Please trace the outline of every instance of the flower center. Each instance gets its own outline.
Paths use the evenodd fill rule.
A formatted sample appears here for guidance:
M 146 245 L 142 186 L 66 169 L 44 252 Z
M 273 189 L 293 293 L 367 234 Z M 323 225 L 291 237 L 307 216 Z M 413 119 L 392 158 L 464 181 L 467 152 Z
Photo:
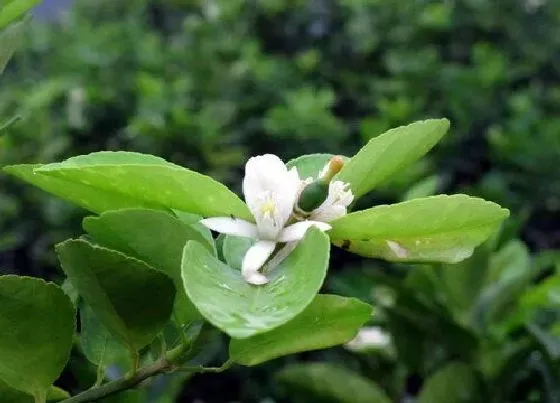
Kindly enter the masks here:
M 265 216 L 270 216 L 274 213 L 276 208 L 274 203 L 271 199 L 267 199 L 263 204 L 260 209 L 262 214 Z

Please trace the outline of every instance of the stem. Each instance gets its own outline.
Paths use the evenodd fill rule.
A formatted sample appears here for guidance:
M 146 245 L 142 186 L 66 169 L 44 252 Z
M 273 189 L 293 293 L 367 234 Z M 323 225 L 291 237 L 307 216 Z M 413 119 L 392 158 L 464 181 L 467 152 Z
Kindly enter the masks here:
M 153 376 L 170 371 L 174 366 L 166 359 L 161 359 L 153 364 L 137 371 L 136 374 L 131 377 L 109 382 L 101 386 L 90 389 L 68 399 L 63 400 L 62 403 L 82 403 L 95 401 L 100 399 L 120 392 L 135 386 L 144 380 Z
M 110 382 L 97 387 L 94 387 L 68 399 L 63 400 L 61 403 L 83 403 L 95 401 L 108 396 L 113 395 L 137 385 L 143 381 L 149 378 L 160 374 L 178 370 L 179 367 L 176 363 L 181 361 L 191 348 L 190 344 L 182 344 L 166 353 L 163 357 L 151 365 L 137 370 L 128 377 Z M 206 372 L 206 369 L 202 367 L 194 367 L 192 372 Z M 207 372 L 216 372 L 216 368 L 209 368 Z M 228 362 L 223 367 L 224 370 L 232 364 Z M 44 403 L 44 400 L 37 402 L 38 403 Z

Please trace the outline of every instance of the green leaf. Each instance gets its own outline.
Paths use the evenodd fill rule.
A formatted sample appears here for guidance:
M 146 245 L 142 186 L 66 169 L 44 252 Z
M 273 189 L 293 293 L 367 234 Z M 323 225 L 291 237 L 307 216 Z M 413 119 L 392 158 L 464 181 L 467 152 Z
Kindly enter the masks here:
M 349 214 L 332 222 L 331 238 L 334 244 L 363 256 L 383 258 L 392 261 L 436 261 L 456 263 L 470 256 L 475 248 L 497 230 L 500 224 L 510 213 L 494 203 L 465 195 L 441 195 L 407 201 L 391 205 L 382 205 Z
M 11 25 L 1 32 L 0 33 L 0 74 L 2 74 L 8 62 L 11 58 L 15 51 L 20 45 L 22 40 L 24 30 L 27 24 L 27 21 L 22 21 Z
M 34 403 L 35 399 L 29 394 L 12 388 L 5 383 L 0 380 L 0 397 L 2 403 Z M 68 398 L 71 396 L 67 392 L 60 388 L 53 386 L 51 386 L 47 392 L 46 400 L 49 402 L 55 402 L 63 400 Z
M 218 255 L 216 242 L 213 237 L 211 231 L 206 227 L 199 222 L 203 218 L 198 215 L 184 212 L 177 210 L 173 210 L 173 212 L 178 219 L 185 224 L 189 225 L 193 228 L 200 232 L 201 235 L 206 239 L 208 243 L 212 245 L 214 255 Z
M 330 160 L 335 155 L 331 154 L 309 154 L 307 155 L 303 155 L 287 162 L 286 165 L 289 169 L 295 166 L 297 168 L 300 178 L 304 179 L 309 177 L 316 178 L 325 166 Z M 343 157 L 346 164 L 349 160 L 349 157 Z
M 172 281 L 167 275 L 152 268 L 143 262 L 113 250 L 93 245 L 82 239 L 66 241 L 57 245 L 56 249 L 62 268 L 80 295 L 112 334 L 122 342 L 133 352 L 149 344 L 170 318 L 175 294 L 175 289 Z
M 242 261 L 245 255 L 249 248 L 255 244 L 256 240 L 252 238 L 240 237 L 230 235 L 226 235 L 223 240 L 222 251 L 225 262 L 231 267 L 235 269 L 240 270 L 242 266 Z
M 530 270 L 530 258 L 529 251 L 526 245 L 519 240 L 514 239 L 510 241 L 491 257 L 489 267 L 490 271 L 487 280 L 489 284 L 505 279 L 522 275 Z
M 352 339 L 363 324 L 370 319 L 373 307 L 356 299 L 332 295 L 317 295 L 304 311 L 288 322 L 268 332 L 260 334 L 244 339 L 232 339 L 229 348 L 230 358 L 234 361 L 241 364 L 251 366 L 282 356 L 306 351 L 322 349 L 345 343 Z
M 430 196 L 436 193 L 440 185 L 441 181 L 439 175 L 433 175 L 423 179 L 419 181 L 415 184 L 403 195 L 402 199 L 403 201 Z
M 349 370 L 326 363 L 307 363 L 303 364 L 294 364 L 284 368 L 275 375 L 275 379 L 287 389 L 291 401 L 311 402 L 352 403 L 391 403 L 390 399 L 377 384 Z M 294 397 L 302 397 L 295 401 Z
M 531 323 L 527 325 L 528 332 L 533 335 L 537 341 L 541 344 L 548 355 L 554 360 L 558 360 L 560 357 L 560 336 L 553 334 L 549 332 L 545 329 L 535 323 Z
M 104 191 L 82 184 L 54 177 L 34 173 L 35 169 L 42 166 L 38 164 L 24 165 L 7 166 L 2 169 L 7 173 L 33 185 L 45 191 L 56 195 L 67 201 L 74 203 L 87 210 L 98 213 L 111 210 L 116 210 L 130 208 L 153 208 L 158 209 L 162 207 L 124 195 L 109 191 Z
M 77 203 L 81 206 L 96 212 L 133 207 L 142 207 L 158 209 L 174 209 L 206 216 L 225 216 L 232 215 L 249 220 L 253 219 L 245 203 L 225 186 L 209 177 L 168 162 L 155 156 L 128 152 L 100 152 L 71 158 L 63 162 L 34 167 L 31 172 L 40 177 L 51 177 L 62 181 L 51 182 L 29 176 L 29 165 L 5 167 L 5 171 L 37 185 L 58 196 Z M 108 196 L 113 203 L 102 200 Z
M 450 125 L 448 119 L 429 119 L 392 129 L 381 135 L 371 139 L 344 167 L 336 179 L 349 183 L 353 192 L 356 197 L 362 196 L 380 184 L 388 180 L 395 174 L 427 153 L 441 138 L 448 130 Z
M 25 13 L 30 10 L 36 5 L 43 0 L 9 0 L 6 5 L 6 1 L 0 9 L 0 29 L 2 29 L 9 24 L 15 21 Z
M 419 403 L 432 403 L 436 402 L 457 403 L 472 403 L 479 402 L 480 397 L 478 391 L 476 375 L 472 369 L 467 365 L 462 363 L 450 363 L 439 370 L 427 379 L 420 393 L 418 400 Z
M 99 371 L 104 372 L 105 368 L 111 365 L 121 363 L 126 363 L 126 370 L 130 369 L 132 363 L 128 362 L 130 356 L 126 346 L 113 337 L 88 304 L 82 303 L 80 309 L 80 321 L 81 325 L 80 338 L 80 343 L 84 355 L 89 361 L 99 367 Z
M 49 390 L 47 394 L 47 401 L 58 401 L 70 398 L 70 394 L 66 391 L 58 387 L 52 386 Z
M 555 274 L 542 281 L 538 284 L 528 288 L 521 289 L 523 292 L 519 299 L 520 313 L 525 315 L 525 319 L 529 319 L 533 312 L 540 309 L 547 308 L 557 309 L 560 308 L 560 274 Z M 530 276 L 524 284 L 520 286 L 526 285 L 530 280 Z
M 184 250 L 182 264 L 182 275 L 186 292 L 198 309 L 207 320 L 231 336 L 239 338 L 247 337 L 268 331 L 287 322 L 305 309 L 311 302 L 322 285 L 328 265 L 329 245 L 327 236 L 313 227 L 291 254 L 267 275 L 270 281 L 265 286 L 255 286 L 247 283 L 239 271 L 235 270 L 219 261 L 198 243 L 189 241 Z
M 7 275 L 0 277 L 0 334 L 0 379 L 13 388 L 35 395 L 44 395 L 52 384 L 57 379 L 67 362 L 72 345 L 72 339 L 75 327 L 75 312 L 71 302 L 59 286 L 34 278 Z
M 471 311 L 485 285 L 489 269 L 489 257 L 491 253 L 491 248 L 487 241 L 478 248 L 470 258 L 456 264 L 443 265 L 438 268 L 437 273 L 441 279 L 442 285 L 438 288 L 445 293 L 445 299 L 450 310 L 454 313 L 454 317 L 464 325 L 468 325 L 470 322 Z
M 181 260 L 184 246 L 187 241 L 191 240 L 199 242 L 211 253 L 215 252 L 214 246 L 199 229 L 187 224 L 168 213 L 163 211 L 140 209 L 129 209 L 106 212 L 97 217 L 89 217 L 83 220 L 83 228 L 98 242 L 103 246 L 118 250 L 144 261 L 156 269 L 163 272 L 173 279 L 177 290 L 174 310 L 180 323 L 190 322 L 200 317 L 196 309 L 183 290 L 181 275 Z M 194 222 L 200 221 L 200 216 Z

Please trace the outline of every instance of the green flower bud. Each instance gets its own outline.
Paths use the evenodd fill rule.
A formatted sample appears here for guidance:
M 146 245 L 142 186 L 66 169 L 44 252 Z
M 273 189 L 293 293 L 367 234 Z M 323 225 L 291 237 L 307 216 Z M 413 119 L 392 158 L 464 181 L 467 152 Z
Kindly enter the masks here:
M 344 159 L 340 156 L 333 156 L 324 168 L 317 179 L 305 187 L 301 194 L 297 205 L 297 209 L 304 213 L 309 213 L 316 209 L 325 201 L 328 196 L 330 182 L 333 178 L 344 166 Z
M 328 196 L 329 184 L 325 183 L 321 180 L 317 180 L 306 186 L 302 193 L 298 202 L 298 208 L 304 212 L 308 213 L 311 212 L 320 206 L 327 197 Z

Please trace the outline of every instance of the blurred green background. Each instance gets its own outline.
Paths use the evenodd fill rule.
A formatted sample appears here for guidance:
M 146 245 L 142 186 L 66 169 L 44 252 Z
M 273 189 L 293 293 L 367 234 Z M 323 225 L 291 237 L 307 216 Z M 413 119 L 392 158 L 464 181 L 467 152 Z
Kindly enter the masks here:
M 220 374 L 158 379 L 148 394 L 117 397 L 117 401 L 168 402 L 313 402 L 318 401 L 351 402 L 371 401 L 366 392 L 374 383 L 396 402 L 560 402 L 560 78 L 560 0 L 552 0 L 125 0 L 75 0 L 73 5 L 52 12 L 56 2 L 51 0 L 38 9 L 24 44 L 1 79 L 0 114 L 23 117 L 0 138 L 0 164 L 45 163 L 97 150 L 127 150 L 156 154 L 174 162 L 208 174 L 239 191 L 244 162 L 249 156 L 271 152 L 286 160 L 305 153 L 319 152 L 352 155 L 368 140 L 390 128 L 428 117 L 449 117 L 452 130 L 430 155 L 401 174 L 362 203 L 368 206 L 439 193 L 464 192 L 498 202 L 513 212 L 501 233 L 480 248 L 472 259 L 457 265 L 409 266 L 362 260 L 335 249 L 325 290 L 362 298 L 377 307 L 372 323 L 390 334 L 390 345 L 357 352 L 344 347 L 277 360 L 256 369 L 239 368 Z M 52 245 L 79 233 L 84 211 L 7 177 L 0 176 L 0 272 L 32 275 L 58 280 L 60 276 Z M 59 383 L 67 389 L 82 387 L 92 378 L 84 361 L 75 356 Z M 226 351 L 218 339 L 205 360 L 219 362 Z

